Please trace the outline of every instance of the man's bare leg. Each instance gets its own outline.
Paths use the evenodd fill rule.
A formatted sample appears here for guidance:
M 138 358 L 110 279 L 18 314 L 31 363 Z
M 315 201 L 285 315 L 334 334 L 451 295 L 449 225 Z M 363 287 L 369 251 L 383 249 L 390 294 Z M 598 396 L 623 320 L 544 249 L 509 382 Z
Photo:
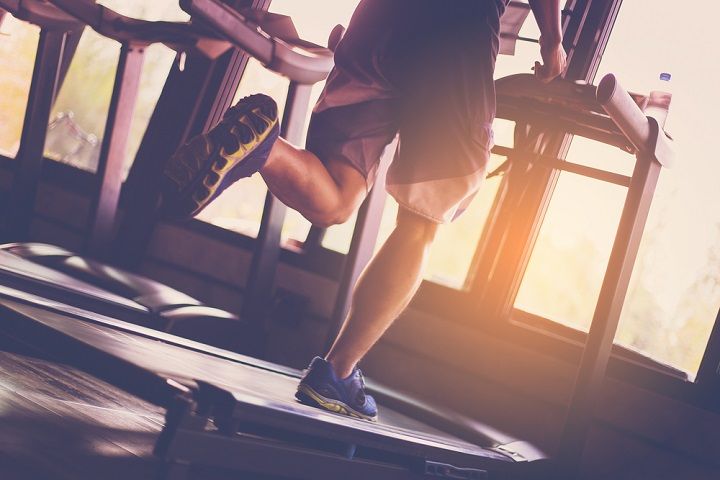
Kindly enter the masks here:
M 355 287 L 350 313 L 326 358 L 339 378 L 346 378 L 360 360 L 379 339 L 386 330 L 407 306 L 416 292 L 422 280 L 422 273 L 437 227 L 436 223 L 401 208 L 394 231 L 366 268 Z
M 297 211 L 315 225 L 325 227 L 346 221 L 361 203 L 367 194 L 366 180 L 361 173 L 351 166 L 342 162 L 331 162 L 324 164 L 312 152 L 294 147 L 283 139 L 279 139 L 273 147 L 266 163 L 260 171 L 271 192 L 284 203 Z
M 340 379 L 347 377 L 359 361 L 376 342 L 410 302 L 422 281 L 422 271 L 438 224 L 401 208 L 398 216 L 396 227 L 386 242 L 364 271 L 355 288 L 350 313 L 326 358 Z M 279 139 L 273 148 L 266 164 L 260 171 L 272 193 L 287 205 L 298 211 L 316 225 L 326 226 L 342 222 L 359 206 L 366 194 L 366 182 L 363 176 L 352 167 L 340 162 L 329 163 L 327 167 L 311 152 L 299 149 Z

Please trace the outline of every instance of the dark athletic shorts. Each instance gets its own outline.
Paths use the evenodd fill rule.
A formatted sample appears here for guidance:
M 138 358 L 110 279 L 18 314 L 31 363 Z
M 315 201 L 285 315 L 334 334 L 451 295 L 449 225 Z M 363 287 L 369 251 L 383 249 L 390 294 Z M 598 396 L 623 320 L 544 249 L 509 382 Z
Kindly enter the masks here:
M 439 223 L 450 222 L 467 207 L 484 178 L 493 141 L 491 125 L 495 114 L 494 67 L 498 49 L 499 19 L 506 5 L 503 0 L 362 0 L 356 10 L 345 35 L 335 52 L 335 66 L 313 112 L 306 146 L 324 162 L 341 161 L 348 163 L 365 176 L 369 190 L 374 184 L 382 151 L 399 133 L 399 144 L 387 176 L 387 190 L 401 206 Z

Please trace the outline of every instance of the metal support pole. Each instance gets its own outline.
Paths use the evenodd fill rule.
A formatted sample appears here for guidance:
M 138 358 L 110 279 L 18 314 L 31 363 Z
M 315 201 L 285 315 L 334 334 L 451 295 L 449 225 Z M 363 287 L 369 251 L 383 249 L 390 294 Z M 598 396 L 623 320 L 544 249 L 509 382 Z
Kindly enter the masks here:
M 314 226 L 312 226 L 309 232 L 303 245 L 303 250 L 306 252 L 314 251 L 320 248 L 327 232 L 327 229 Z
M 265 318 L 272 300 L 274 289 L 275 276 L 281 249 L 281 234 L 287 208 L 269 191 L 266 198 L 260 227 L 243 297 L 242 317 L 251 320 L 253 355 L 260 356 L 264 354 L 265 346 Z M 312 85 L 304 85 L 291 82 L 288 91 L 280 134 L 284 138 L 297 146 L 303 143 L 305 122 L 308 112 Z
M 646 155 L 639 153 L 608 264 L 580 365 L 559 449 L 559 467 L 564 470 L 564 478 L 577 478 L 581 466 L 582 456 L 593 419 L 593 412 L 602 392 L 603 381 L 632 272 L 661 168 L 660 162 Z
M 122 184 L 122 172 L 126 157 L 127 142 L 137 97 L 144 56 L 145 46 L 130 43 L 122 45 L 99 158 L 96 191 L 89 219 L 89 235 L 87 245 L 90 254 L 97 257 L 106 256 L 113 237 L 116 224 L 120 191 Z
M 3 237 L 9 241 L 28 241 L 30 227 L 35 208 L 36 196 L 42 168 L 44 148 L 50 113 L 56 95 L 66 36 L 65 32 L 46 30 L 41 30 L 39 38 L 35 61 L 23 126 L 19 149 L 15 160 L 16 164 L 12 188 L 4 214 Z

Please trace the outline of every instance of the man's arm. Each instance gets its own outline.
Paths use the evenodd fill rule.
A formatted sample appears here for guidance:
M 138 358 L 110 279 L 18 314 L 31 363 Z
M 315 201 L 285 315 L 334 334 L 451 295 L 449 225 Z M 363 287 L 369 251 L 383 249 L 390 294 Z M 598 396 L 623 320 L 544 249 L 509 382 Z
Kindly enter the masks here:
M 540 40 L 541 55 L 543 63 L 535 61 L 535 73 L 538 79 L 546 83 L 563 73 L 567 65 L 567 61 L 566 54 L 562 45 L 562 37 L 560 9 L 560 0 L 529 0 L 529 4 L 536 20 L 541 33 Z

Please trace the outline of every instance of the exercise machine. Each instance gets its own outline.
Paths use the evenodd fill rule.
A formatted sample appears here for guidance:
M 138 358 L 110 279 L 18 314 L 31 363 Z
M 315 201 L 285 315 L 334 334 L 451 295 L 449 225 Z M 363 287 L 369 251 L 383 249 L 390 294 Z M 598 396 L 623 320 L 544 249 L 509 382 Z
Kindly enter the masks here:
M 613 137 L 613 144 L 635 152 L 640 166 L 626 183 L 629 193 L 611 259 L 612 268 L 607 273 L 583 358 L 559 454 L 548 457 L 527 442 L 494 438 L 488 433 L 477 433 L 470 442 L 467 427 L 453 428 L 443 414 L 419 423 L 385 407 L 386 398 L 381 395 L 381 422 L 377 424 L 342 417 L 298 404 L 292 397 L 299 372 L 173 337 L 78 309 L 64 314 L 62 305 L 44 306 L 30 298 L 21 303 L 12 294 L 1 301 L 7 318 L 0 327 L 5 334 L 49 352 L 63 360 L 166 409 L 165 427 L 156 445 L 156 454 L 165 461 L 167 478 L 182 478 L 195 468 L 211 467 L 295 478 L 336 478 L 341 475 L 353 478 L 421 478 L 433 475 L 442 478 L 546 478 L 559 472 L 572 472 L 579 461 L 592 417 L 593 402 L 604 374 L 621 304 L 658 173 L 671 160 L 668 140 L 654 119 L 645 117 L 635 100 L 622 89 L 612 75 L 602 80 L 598 89 L 562 81 L 545 87 L 530 77 L 510 77 L 498 84 L 499 113 L 521 121 L 528 110 L 560 119 L 572 116 L 573 133 L 590 137 L 599 132 Z M 431 426 L 444 420 L 449 434 Z M 586 173 L 606 178 L 605 172 L 582 170 Z
M 121 44 L 120 58 L 99 163 L 92 211 L 88 223 L 90 229 L 87 246 L 88 257 L 71 254 L 61 254 L 73 260 L 56 261 L 57 255 L 34 255 L 32 246 L 24 249 L 19 245 L 9 246 L 17 252 L 26 252 L 25 258 L 52 268 L 60 267 L 63 273 L 94 284 L 107 286 L 114 293 L 125 294 L 134 301 L 142 297 L 141 307 L 153 310 L 167 310 L 171 302 L 181 300 L 179 292 L 153 285 L 138 276 L 106 264 L 97 263 L 101 260 L 118 260 L 110 252 L 123 252 L 134 243 L 131 238 L 144 235 L 143 225 L 153 226 L 157 221 L 152 206 L 157 202 L 151 195 L 134 195 L 125 208 L 126 214 L 115 248 L 111 247 L 119 217 L 121 177 L 128 131 L 135 102 L 145 46 L 154 43 L 162 43 L 178 51 L 178 62 L 187 55 L 197 61 L 197 56 L 215 59 L 233 46 L 241 48 L 259 60 L 269 69 L 291 79 L 286 102 L 281 134 L 295 143 L 301 143 L 312 85 L 325 78 L 333 66 L 332 51 L 300 39 L 288 17 L 255 10 L 245 10 L 242 14 L 219 2 L 186 2 L 184 8 L 193 15 L 193 22 L 150 22 L 123 16 L 91 0 L 39 2 L 30 0 L 24 3 L 33 7 L 40 6 L 55 17 L 73 20 L 72 26 L 86 25 Z M 249 276 L 241 314 L 242 319 L 253 319 L 245 336 L 258 354 L 264 342 L 263 316 L 272 300 L 274 277 L 280 250 L 280 229 L 285 216 L 286 207 L 269 194 Z M 42 147 L 30 161 L 19 157 L 19 168 L 33 171 L 25 176 L 32 185 L 15 188 L 20 193 L 11 195 L 6 211 L 14 213 L 5 228 L 8 240 L 21 240 L 26 237 L 34 208 L 34 194 L 40 179 Z M 41 98 L 43 109 L 29 124 L 44 125 L 54 97 Z M 143 175 L 141 192 L 152 192 L 157 184 L 157 175 Z M 29 143 L 44 144 L 45 128 Z M 67 291 L 74 283 L 65 281 L 61 298 L 68 302 Z M 27 274 L 25 279 L 47 277 L 48 271 Z M 122 282 L 108 282 L 108 277 L 123 278 Z M 336 30 L 332 41 L 336 43 L 342 31 Z M 51 247 L 42 246 L 33 250 L 48 252 Z M 53 282 L 42 282 L 41 288 L 50 288 Z M 77 284 L 79 292 L 92 290 Z M 133 252 L 132 257 L 142 258 L 142 252 Z M 216 336 L 228 338 L 222 331 L 216 331 Z M 159 300 L 160 304 L 146 304 L 150 300 Z M 22 12 L 18 6 L 9 12 Z M 160 289 L 166 294 L 156 295 Z
M 92 211 L 89 220 L 88 258 L 50 245 L 12 243 L 2 247 L 4 261 L 0 268 L 0 280 L 58 300 L 137 323 L 235 349 L 247 348 L 258 343 L 259 335 L 233 314 L 209 307 L 183 293 L 125 270 L 100 262 L 97 258 L 107 258 L 119 211 L 121 176 L 129 127 L 137 92 L 145 46 L 154 43 L 162 43 L 176 50 L 180 56 L 195 52 L 209 58 L 216 58 L 231 48 L 231 43 L 221 38 L 203 22 L 150 22 L 124 16 L 92 1 L 62 1 L 50 2 L 28 0 L 2 4 L 11 13 L 21 19 L 32 21 L 46 29 L 76 30 L 86 24 L 102 35 L 121 43 L 120 56 L 99 164 Z M 310 86 L 325 77 L 332 66 L 332 52 L 301 40 L 287 17 L 252 11 L 249 18 L 240 16 L 230 27 L 226 24 L 218 29 L 231 36 L 270 68 L 292 78 L 283 126 L 283 134 L 299 143 L 309 100 Z M 36 113 L 25 122 L 34 129 L 43 128 L 32 136 L 24 135 L 21 145 L 35 145 L 31 155 L 18 154 L 18 172 L 6 210 L 9 216 L 5 228 L 8 238 L 21 239 L 27 235 L 34 210 L 34 198 L 40 178 L 40 170 L 47 120 L 55 95 L 33 96 L 31 91 L 31 100 L 40 106 L 28 111 Z M 279 230 L 276 249 L 258 249 L 253 276 L 259 286 L 273 283 L 270 271 L 259 267 L 276 261 L 279 250 Z M 61 68 L 59 53 L 53 64 L 40 59 L 34 73 L 49 69 L 42 79 L 50 85 L 46 90 L 54 92 L 60 87 L 55 71 Z M 260 299 L 248 302 L 246 310 L 259 311 L 258 305 L 267 297 L 258 293 Z M 263 245 L 272 244 L 274 232 L 267 232 Z M 275 212 L 275 218 L 284 207 L 278 204 L 267 210 Z M 263 22 L 272 35 L 258 27 Z M 246 338 L 240 343 L 231 339 Z
M 392 402 L 392 395 L 380 396 L 382 422 L 377 425 L 337 416 L 297 404 L 291 397 L 300 373 L 172 336 L 5 287 L 0 293 L 5 319 L 0 328 L 7 335 L 48 352 L 167 410 L 164 429 L 155 451 L 166 463 L 166 475 L 178 478 L 202 466 L 299 478 L 336 478 L 342 474 L 354 478 L 420 478 L 430 476 L 445 478 L 529 478 L 547 475 L 553 462 L 567 473 L 576 470 L 592 417 L 593 401 L 602 380 L 639 241 L 661 165 L 670 165 L 670 147 L 659 123 L 642 115 L 642 96 L 629 97 L 611 75 L 602 80 L 598 88 L 559 81 L 547 86 L 539 85 L 532 76 L 514 76 L 498 81 L 498 116 L 529 125 L 553 120 L 554 127 L 619 147 L 637 155 L 636 168 L 630 177 L 570 163 L 527 148 L 542 142 L 522 128 L 512 149 L 495 148 L 509 159 L 507 172 L 520 171 L 529 164 L 579 173 L 628 187 L 628 196 L 578 376 L 560 451 L 550 459 L 526 442 L 477 435 L 470 441 L 466 427 L 448 425 L 448 416 L 427 423 L 446 421 L 447 433 L 411 420 L 384 406 Z M 237 15 L 217 2 L 206 0 L 199 5 L 211 5 L 204 15 L 237 21 Z

